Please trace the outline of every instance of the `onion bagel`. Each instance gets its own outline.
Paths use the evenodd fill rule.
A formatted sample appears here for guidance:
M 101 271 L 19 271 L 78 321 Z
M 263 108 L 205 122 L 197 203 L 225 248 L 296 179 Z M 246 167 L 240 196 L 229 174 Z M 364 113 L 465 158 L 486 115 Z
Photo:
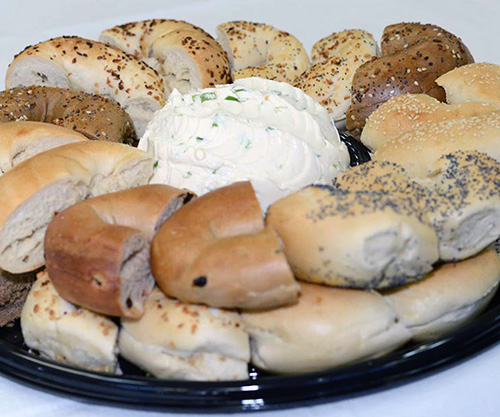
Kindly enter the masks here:
M 165 92 L 161 76 L 154 70 L 136 58 L 108 44 L 77 37 L 59 37 L 28 47 L 15 57 L 8 69 L 5 83 L 7 88 L 22 87 L 36 85 L 67 88 L 71 90 L 97 94 L 114 100 L 119 103 L 132 119 L 137 135 L 142 136 L 147 123 L 151 118 L 153 113 L 164 105 Z
M 364 64 L 357 69 L 353 80 L 352 103 L 347 112 L 346 119 L 346 126 L 349 131 L 358 136 L 361 132 L 369 115 L 390 98 L 405 93 L 425 93 L 443 102 L 445 98 L 445 91 L 435 83 L 436 79 L 443 74 L 457 67 L 474 62 L 469 51 L 459 38 L 437 26 L 414 23 L 401 23 L 388 26 L 384 30 L 381 45 L 381 57 Z
M 132 145 L 136 144 L 137 140 L 132 121 L 128 115 L 116 102 L 97 95 L 71 91 L 63 88 L 36 86 L 7 90 L 0 93 L 0 123 L 15 121 L 32 121 L 49 123 L 77 131 L 90 139 L 124 143 Z
M 200 88 L 206 88 L 221 84 L 227 84 L 232 81 L 227 54 L 215 40 L 212 36 L 199 27 L 183 21 L 160 19 L 152 19 L 113 27 L 102 32 L 98 40 L 115 46 L 144 61 L 156 70 L 163 76 L 168 94 L 175 88 L 184 94 Z
M 277 29 L 270 25 L 245 21 L 233 21 L 218 25 L 216 32 L 218 41 L 227 53 L 231 67 L 234 79 L 253 77 L 258 77 L 291 83 L 310 66 L 309 58 L 303 46 L 297 38 L 286 32 Z
M 147 153 L 126 145 L 99 141 L 86 141 L 64 145 L 39 154 L 19 164 L 0 177 L 0 194 L 4 199 L 0 213 L 0 268 L 13 273 L 27 272 L 38 268 L 44 264 L 44 237 L 47 226 L 56 214 L 70 206 L 87 198 L 146 184 L 151 176 L 153 169 L 153 160 Z
M 292 274 L 284 255 L 280 241 L 273 231 L 265 229 L 259 204 L 250 182 L 239 182 L 210 192 L 187 204 L 166 221 L 155 236 L 152 246 L 152 269 L 156 282 L 165 293 L 184 302 L 201 303 L 216 307 L 256 309 L 274 307 L 295 302 L 297 298 L 299 287 Z

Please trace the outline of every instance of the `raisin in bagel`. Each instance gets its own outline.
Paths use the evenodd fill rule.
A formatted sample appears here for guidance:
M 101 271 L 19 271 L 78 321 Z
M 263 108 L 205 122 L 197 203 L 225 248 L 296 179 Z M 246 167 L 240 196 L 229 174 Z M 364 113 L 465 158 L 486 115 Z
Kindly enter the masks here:
M 24 88 L 16 88 L 0 92 L 0 123 L 15 121 L 32 121 L 49 123 L 77 131 L 90 139 L 124 143 L 135 145 L 137 140 L 132 121 L 128 115 L 116 102 L 97 95 L 71 91 L 63 88 L 36 86 L 32 86 Z
M 154 282 L 150 267 L 150 243 L 156 231 L 169 216 L 193 196 L 187 192 L 164 185 L 146 185 L 131 189 L 109 194 L 86 200 L 71 207 L 56 215 L 47 229 L 45 237 L 45 248 L 46 268 L 59 294 L 72 303 L 103 314 L 124 317 L 139 318 L 143 312 L 143 301 L 153 288 Z
M 0 213 L 0 268 L 13 273 L 27 272 L 38 268 L 44 264 L 44 237 L 47 226 L 56 214 L 74 204 L 87 198 L 146 184 L 151 176 L 153 169 L 153 160 L 149 154 L 127 145 L 98 141 L 86 141 L 64 145 L 39 154 L 22 162 L 0 177 L 0 194 L 4 199 Z
M 102 32 L 98 40 L 115 46 L 131 54 L 144 61 L 156 70 L 164 77 L 165 87 L 169 93 L 175 88 L 184 94 L 200 88 L 206 88 L 221 84 L 227 84 L 231 82 L 231 76 L 227 54 L 215 40 L 215 39 L 199 27 L 183 21 L 160 19 L 152 19 L 113 27 Z
M 17 55 L 10 65 L 6 77 L 6 87 L 10 88 L 37 85 L 67 88 L 71 90 L 97 94 L 116 100 L 130 116 L 138 136 L 142 135 L 148 122 L 155 111 L 163 106 L 165 93 L 162 78 L 157 72 L 136 58 L 110 45 L 77 37 L 59 37 L 28 47 Z
M 474 62 L 469 51 L 459 38 L 437 26 L 414 23 L 400 23 L 385 27 L 381 44 L 381 57 L 364 64 L 357 69 L 353 80 L 352 103 L 347 112 L 346 119 L 346 125 L 349 131 L 358 136 L 365 125 L 365 121 L 372 112 L 391 97 L 406 93 L 425 93 L 443 102 L 445 98 L 445 91 L 435 83 L 436 79 L 443 74 L 457 67 Z
M 302 44 L 293 35 L 277 29 L 270 25 L 245 21 L 234 21 L 221 24 L 217 27 L 217 40 L 227 53 L 233 74 L 234 79 L 253 77 L 258 77 L 291 83 L 310 66 L 309 58 Z
M 156 282 L 165 293 L 184 302 L 201 303 L 216 307 L 257 309 L 274 307 L 295 302 L 297 298 L 299 287 L 292 274 L 285 258 L 280 241 L 273 231 L 265 229 L 260 207 L 250 182 L 240 182 L 212 191 L 185 205 L 163 224 L 153 240 L 152 249 L 152 269 Z

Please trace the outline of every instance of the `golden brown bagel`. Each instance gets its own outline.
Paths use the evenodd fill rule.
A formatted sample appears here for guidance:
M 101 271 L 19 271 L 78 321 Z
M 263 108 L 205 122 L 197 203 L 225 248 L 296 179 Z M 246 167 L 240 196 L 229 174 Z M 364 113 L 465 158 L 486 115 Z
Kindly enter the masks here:
M 165 222 L 154 238 L 152 246 L 152 272 L 159 286 L 166 294 L 179 299 L 184 302 L 201 303 L 217 307 L 254 309 L 259 308 L 270 308 L 296 301 L 299 287 L 292 274 L 284 256 L 281 244 L 274 232 L 264 228 L 261 211 L 253 189 L 250 182 L 240 182 L 216 190 L 202 196 L 186 205 Z
M 381 57 L 366 63 L 357 69 L 353 80 L 352 103 L 346 114 L 346 123 L 347 129 L 356 135 L 360 134 L 369 115 L 390 98 L 405 93 L 425 93 L 443 102 L 445 98 L 444 90 L 434 82 L 441 75 L 457 67 L 474 62 L 469 51 L 459 38 L 437 26 L 414 23 L 400 23 L 388 26 L 384 30 L 381 45 Z
M 245 21 L 233 21 L 218 25 L 217 30 L 218 41 L 227 53 L 233 74 L 234 79 L 253 77 L 258 77 L 291 83 L 311 65 L 307 53 L 299 40 L 289 33 L 279 30 L 270 25 Z
M 155 69 L 163 76 L 167 92 L 171 92 L 175 88 L 184 94 L 197 89 L 211 87 L 221 84 L 227 84 L 231 82 L 231 77 L 228 58 L 226 53 L 212 36 L 199 27 L 183 21 L 160 19 L 153 19 L 116 26 L 101 33 L 99 40 L 115 46 L 129 53 L 146 62 Z
M 7 88 L 22 87 L 35 85 L 59 87 L 101 95 L 116 100 L 130 116 L 138 136 L 142 135 L 153 113 L 164 105 L 165 92 L 161 76 L 154 70 L 136 58 L 108 44 L 77 37 L 59 37 L 28 47 L 14 58 L 8 69 L 5 83 Z
M 76 305 L 107 315 L 135 318 L 139 318 L 143 312 L 143 302 L 154 286 L 154 280 L 151 274 L 150 263 L 150 244 L 155 233 L 164 221 L 193 196 L 188 192 L 164 185 L 146 185 L 132 189 L 104 195 L 84 201 L 71 207 L 56 215 L 48 227 L 45 237 L 45 248 L 46 268 L 58 292 L 62 297 Z

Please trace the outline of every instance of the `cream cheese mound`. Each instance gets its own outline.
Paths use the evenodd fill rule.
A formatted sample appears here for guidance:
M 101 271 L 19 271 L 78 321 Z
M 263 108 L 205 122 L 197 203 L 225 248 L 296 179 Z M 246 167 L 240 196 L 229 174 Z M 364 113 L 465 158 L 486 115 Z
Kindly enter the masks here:
M 152 154 L 157 162 L 151 183 L 162 183 L 191 190 L 200 195 L 237 181 L 251 180 L 263 210 L 282 197 L 312 183 L 323 184 L 330 183 L 338 173 L 349 166 L 349 155 L 325 108 L 320 105 L 300 90 L 285 83 L 256 78 L 239 79 L 233 84 L 203 89 L 193 93 L 182 95 L 174 89 L 164 108 L 156 112 L 139 144 L 139 148 Z

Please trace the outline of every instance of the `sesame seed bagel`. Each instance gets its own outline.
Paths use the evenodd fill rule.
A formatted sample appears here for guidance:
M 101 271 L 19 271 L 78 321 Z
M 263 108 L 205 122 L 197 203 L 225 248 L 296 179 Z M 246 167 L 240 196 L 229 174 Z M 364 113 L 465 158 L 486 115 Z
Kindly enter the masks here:
M 471 101 L 488 103 L 498 108 L 500 107 L 500 94 L 497 92 L 500 91 L 500 65 L 488 63 L 474 63 L 453 70 L 443 75 L 436 80 L 436 83 L 445 89 L 447 102 L 451 104 L 456 104 Z
M 399 320 L 411 331 L 413 339 L 417 341 L 427 341 L 438 338 L 453 331 L 480 314 L 487 306 L 496 292 L 500 279 L 500 261 L 497 253 L 492 250 L 487 250 L 473 257 L 457 263 L 450 263 L 439 266 L 426 277 L 419 281 L 397 289 L 385 295 L 386 300 L 393 306 L 397 313 Z
M 47 229 L 44 241 L 46 268 L 59 294 L 67 300 L 77 305 L 103 314 L 124 317 L 139 318 L 143 312 L 143 302 L 152 290 L 154 282 L 150 266 L 150 252 L 153 236 L 164 221 L 194 195 L 166 185 L 145 185 L 143 186 L 95 197 L 76 204 L 56 215 Z
M 185 303 L 167 297 L 156 287 L 146 301 L 144 315 L 140 320 L 121 319 L 122 328 L 119 337 L 120 355 L 158 378 L 180 380 L 216 381 L 227 380 L 240 380 L 248 378 L 248 363 L 250 359 L 250 347 L 248 334 L 240 315 L 236 312 Z
M 301 294 L 297 304 L 260 312 L 245 312 L 242 316 L 251 338 L 252 352 L 252 363 L 261 368 L 272 372 L 289 374 L 319 371 L 370 358 L 377 357 L 396 349 L 408 341 L 412 335 L 398 320 L 395 311 L 383 297 L 375 292 L 347 289 L 329 288 L 324 286 L 305 283 L 301 287 Z
M 438 159 L 443 155 L 461 150 L 466 151 L 476 151 L 483 152 L 500 162 L 500 148 L 498 144 L 500 140 L 500 109 L 472 117 L 455 119 L 434 123 L 425 123 L 417 129 L 412 130 L 400 136 L 384 141 L 373 154 L 372 159 L 380 161 L 384 160 L 394 162 L 404 167 L 411 177 L 424 179 L 429 177 L 435 170 Z
M 411 195 L 401 198 L 378 191 L 348 191 L 328 186 L 311 186 L 277 201 L 269 208 L 266 219 L 267 225 L 276 231 L 284 244 L 286 256 L 296 277 L 306 281 L 341 287 L 375 289 L 395 287 L 421 278 L 432 269 L 432 264 L 438 260 L 438 242 L 436 234 L 419 209 L 415 196 Z
M 98 141 L 84 141 L 61 146 L 36 155 L 19 164 L 0 177 L 0 194 L 4 198 L 0 215 L 0 268 L 13 273 L 23 273 L 39 268 L 44 264 L 44 239 L 46 228 L 56 214 L 84 199 L 137 186 L 146 184 L 151 176 L 153 169 L 153 160 L 149 154 L 127 145 Z
M 64 88 L 36 86 L 21 88 L 16 88 L 0 92 L 0 123 L 16 121 L 29 121 L 49 123 L 77 131 L 91 140 L 100 140 L 123 143 L 134 145 L 138 142 L 130 116 L 114 101 L 98 95 L 72 91 Z
M 28 47 L 16 56 L 10 65 L 6 77 L 6 87 L 11 88 L 35 85 L 67 88 L 71 90 L 97 94 L 116 100 L 130 116 L 138 136 L 142 135 L 148 122 L 155 111 L 163 106 L 165 93 L 162 79 L 156 71 L 134 57 L 110 45 L 77 37 L 59 37 Z
M 309 58 L 301 42 L 291 34 L 277 29 L 270 25 L 245 21 L 233 21 L 218 25 L 216 30 L 218 42 L 227 53 L 231 67 L 234 79 L 253 77 L 258 77 L 291 83 L 310 66 Z
M 385 27 L 381 43 L 381 57 L 364 64 L 357 69 L 353 80 L 352 103 L 347 112 L 346 119 L 347 129 L 355 135 L 359 136 L 369 115 L 390 98 L 404 93 L 425 93 L 443 102 L 445 98 L 445 91 L 435 83 L 436 79 L 443 74 L 457 67 L 474 62 L 469 51 L 459 38 L 437 26 L 415 23 L 400 23 Z
M 425 123 L 437 123 L 455 119 L 472 117 L 499 109 L 494 105 L 489 103 L 467 102 L 452 105 L 442 103 L 430 96 L 423 94 L 403 94 L 390 99 L 382 105 L 370 115 L 362 132 L 360 139 L 363 144 L 372 150 L 377 150 L 385 141 L 396 138 L 410 131 L 420 129 Z
M 98 372 L 114 373 L 118 369 L 117 349 L 118 326 L 109 319 L 84 309 L 79 308 L 64 300 L 57 292 L 45 270 L 38 275 L 37 279 L 29 293 L 21 315 L 21 328 L 24 340 L 27 346 L 40 352 L 42 356 L 65 364 Z
M 335 33 L 319 41 L 314 45 L 312 53 L 313 59 L 313 66 L 308 69 L 294 81 L 294 86 L 299 88 L 325 106 L 335 121 L 344 119 L 347 109 L 351 103 L 351 90 L 353 77 L 357 68 L 377 55 L 377 45 L 371 34 L 362 30 L 348 30 Z
M 11 122 L 0 124 L 0 175 L 6 172 L 23 161 L 37 154 L 56 147 L 75 142 L 86 141 L 86 137 L 72 130 L 46 123 L 21 121 L 19 122 Z
M 215 40 L 214 38 L 199 27 L 183 21 L 160 19 L 152 19 L 113 27 L 102 32 L 98 40 L 115 46 L 129 53 L 146 62 L 163 76 L 166 90 L 169 94 L 174 88 L 184 94 L 200 88 L 206 88 L 221 84 L 227 84 L 232 81 L 227 54 Z
M 168 295 L 185 302 L 206 304 L 214 307 L 256 309 L 271 308 L 296 302 L 300 285 L 294 279 L 283 252 L 282 244 L 272 230 L 265 229 L 259 204 L 251 183 L 247 181 L 234 183 L 207 193 L 185 205 L 163 224 L 153 240 L 151 254 L 152 271 L 158 286 Z

